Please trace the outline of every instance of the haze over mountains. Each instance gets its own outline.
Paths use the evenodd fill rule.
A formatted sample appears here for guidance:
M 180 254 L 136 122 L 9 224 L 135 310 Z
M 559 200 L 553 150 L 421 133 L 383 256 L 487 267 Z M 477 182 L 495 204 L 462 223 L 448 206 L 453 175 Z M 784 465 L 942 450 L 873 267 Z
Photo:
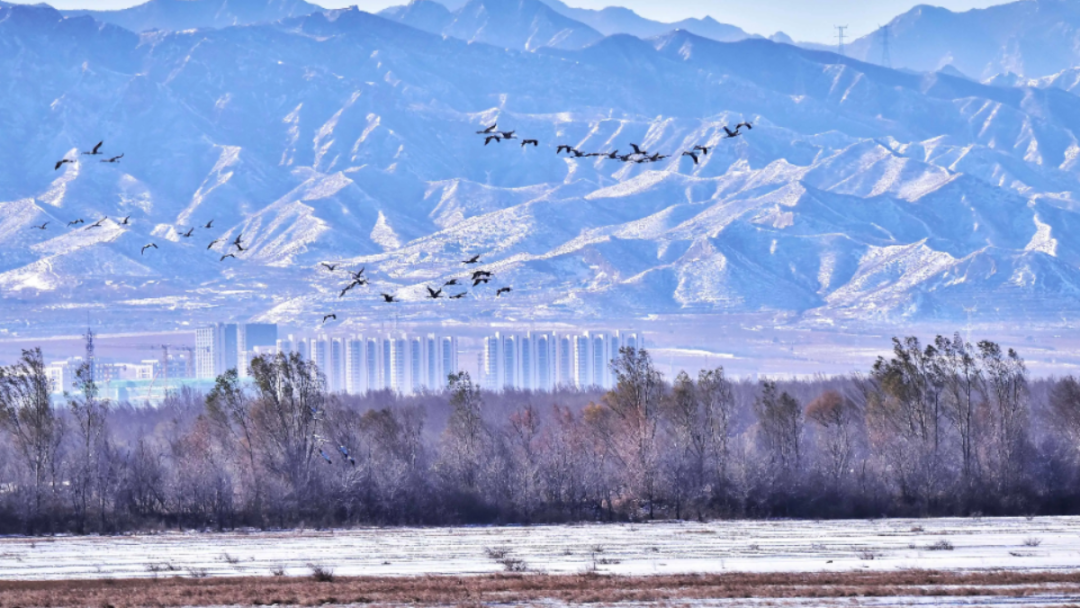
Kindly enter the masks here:
M 131 329 L 231 318 L 314 325 L 330 310 L 347 324 L 395 313 L 403 319 L 554 320 L 636 318 L 651 314 L 767 312 L 797 323 L 854 326 L 867 322 L 923 322 L 979 318 L 1012 323 L 1051 323 L 1080 310 L 1080 244 L 1076 243 L 1080 106 L 1074 75 L 989 86 L 941 73 L 912 74 L 759 38 L 723 43 L 680 30 L 645 40 L 579 22 L 536 0 L 474 0 L 453 11 L 422 1 L 383 17 L 345 9 L 269 21 L 300 4 L 214 3 L 185 16 L 228 13 L 260 21 L 255 25 L 138 34 L 88 15 L 67 16 L 48 7 L 0 5 L 0 123 L 9 143 L 0 149 L 0 293 L 8 312 L 0 326 L 16 332 L 23 323 L 62 330 L 84 321 L 87 309 Z M 425 286 L 462 274 L 461 259 L 478 253 L 514 295 L 496 299 L 493 288 L 454 302 L 424 301 Z M 558 143 L 586 151 L 628 150 L 631 142 L 674 157 L 646 166 L 554 155 Z M 319 269 L 323 259 L 367 267 L 374 285 L 341 300 L 341 279 Z M 538 149 L 507 142 L 485 146 L 474 131 L 493 122 L 542 142 Z M 118 166 L 89 160 L 53 171 L 54 162 L 102 140 L 107 153 L 126 153 Z M 92 231 L 66 229 L 68 220 L 132 215 L 132 225 Z M 227 246 L 205 247 L 212 239 L 242 234 L 250 248 L 237 260 L 218 261 Z M 721 126 L 753 121 L 753 132 L 724 141 Z M 698 165 L 677 153 L 697 143 L 711 147 Z M 186 239 L 179 234 L 212 218 L 215 228 Z M 377 292 L 398 293 L 406 302 L 384 305 Z M 138 253 L 150 241 L 160 249 Z

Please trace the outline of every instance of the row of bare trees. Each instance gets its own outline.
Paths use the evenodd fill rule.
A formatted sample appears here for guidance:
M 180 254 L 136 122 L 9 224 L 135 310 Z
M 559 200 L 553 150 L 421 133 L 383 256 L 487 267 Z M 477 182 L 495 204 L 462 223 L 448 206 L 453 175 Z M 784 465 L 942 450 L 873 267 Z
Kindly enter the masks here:
M 207 396 L 182 389 L 157 408 L 107 403 L 84 368 L 62 404 L 52 401 L 40 351 L 27 351 L 17 364 L 0 369 L 0 533 L 105 532 L 167 527 L 202 528 L 318 526 L 735 517 L 865 517 L 869 516 L 1070 513 L 1080 511 L 1080 383 L 1074 378 L 1031 380 L 1019 355 L 990 342 L 971 344 L 956 336 L 922 344 L 915 338 L 894 341 L 892 356 L 878 360 L 868 374 L 798 381 L 733 381 L 719 368 L 665 380 L 645 350 L 623 349 L 611 366 L 618 385 L 610 391 L 484 392 L 464 372 L 450 376 L 445 391 L 404 397 L 381 391 L 360 397 L 329 394 L 318 368 L 295 355 L 256 358 L 250 381 L 228 371 Z

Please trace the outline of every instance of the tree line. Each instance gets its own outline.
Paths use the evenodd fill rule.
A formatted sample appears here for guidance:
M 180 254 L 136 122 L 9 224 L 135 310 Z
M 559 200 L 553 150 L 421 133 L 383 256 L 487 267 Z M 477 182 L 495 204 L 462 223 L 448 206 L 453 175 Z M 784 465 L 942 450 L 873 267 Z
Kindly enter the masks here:
M 54 403 L 40 350 L 25 351 L 18 363 L 0 368 L 0 533 L 103 533 L 170 528 L 211 528 L 592 521 L 758 517 L 820 518 L 997 514 L 1066 514 L 1080 512 L 1080 382 L 1074 377 L 1031 380 L 1021 356 L 996 344 L 940 336 L 927 345 L 914 338 L 894 339 L 892 352 L 865 373 L 805 380 L 732 380 L 721 367 L 664 379 L 647 351 L 624 348 L 610 365 L 617 382 L 613 390 L 482 391 L 466 372 L 450 375 L 445 390 L 404 397 L 382 390 L 361 397 L 327 393 L 325 378 L 314 364 L 294 354 L 258 357 L 251 363 L 252 382 L 229 370 L 206 395 L 181 388 L 156 407 L 107 402 L 84 366 L 61 405 Z

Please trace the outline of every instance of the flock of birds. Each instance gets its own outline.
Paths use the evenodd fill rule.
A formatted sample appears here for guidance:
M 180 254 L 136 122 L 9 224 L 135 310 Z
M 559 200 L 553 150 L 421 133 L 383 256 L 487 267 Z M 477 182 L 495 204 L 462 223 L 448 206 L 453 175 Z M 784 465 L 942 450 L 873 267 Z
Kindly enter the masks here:
M 100 141 L 89 151 L 83 151 L 81 155 L 98 156 L 104 155 L 101 151 L 104 142 Z M 242 243 L 242 234 L 240 234 L 230 243 L 230 247 L 235 246 L 238 252 L 246 251 Z M 84 230 L 89 230 L 95 228 L 101 228 L 109 218 L 105 216 L 92 224 L 85 226 Z M 78 160 L 65 157 L 55 163 L 55 171 L 65 164 L 75 164 Z M 121 154 L 99 161 L 105 163 L 119 163 L 125 154 Z M 145 255 L 148 249 L 159 249 L 156 243 L 150 242 L 143 246 L 140 251 L 140 255 Z M 191 227 L 185 232 L 178 232 L 179 237 L 192 238 L 197 227 Z M 131 215 L 115 221 L 118 226 L 131 226 Z M 85 224 L 84 218 L 78 218 L 67 223 L 68 228 Z M 47 221 L 40 225 L 33 225 L 32 229 L 45 230 L 51 222 Z M 226 240 L 222 238 L 213 240 L 207 247 L 207 251 L 218 243 Z M 226 253 L 220 257 L 220 261 L 230 258 L 236 258 L 235 253 Z M 207 229 L 212 229 L 214 220 L 212 219 L 201 227 Z
M 651 154 L 634 143 L 629 143 L 634 152 L 620 155 L 617 149 L 610 152 L 582 152 L 571 145 L 561 144 L 557 146 L 556 155 L 566 152 L 568 156 L 575 158 L 597 158 L 601 157 L 611 160 L 616 160 L 626 163 L 642 164 L 661 161 L 672 156 L 658 153 Z M 536 139 L 520 139 L 516 135 L 516 131 L 498 131 L 498 122 L 488 127 L 475 133 L 484 137 L 486 146 L 493 142 L 498 143 L 503 141 L 519 139 L 521 147 L 531 146 L 538 147 L 540 142 Z M 696 145 L 690 150 L 682 151 L 681 156 L 691 158 L 695 165 L 699 164 L 701 156 L 707 155 L 709 151 L 709 146 Z M 727 126 L 722 127 L 725 133 L 724 139 L 731 139 L 741 136 L 744 126 L 748 131 L 754 129 L 750 122 L 745 121 L 740 123 L 732 130 Z
M 671 156 L 644 150 L 638 144 L 630 143 L 633 152 L 619 155 L 619 150 L 608 152 L 583 152 L 571 145 L 562 144 L 557 147 L 556 154 L 565 153 L 574 158 L 597 158 L 602 157 L 627 163 L 643 164 L 661 161 Z M 491 282 L 494 277 L 493 272 L 486 270 L 475 270 L 468 275 L 450 278 L 436 287 L 426 286 L 428 300 L 444 299 L 455 300 L 466 298 L 468 290 L 451 293 L 450 288 L 457 287 L 465 288 L 470 281 L 474 290 Z M 522 148 L 531 145 L 538 148 L 538 139 L 518 138 L 515 131 L 499 131 L 496 123 L 476 133 L 484 137 L 486 145 L 511 140 L 519 140 Z M 338 297 L 343 298 L 355 288 L 367 286 L 369 282 L 364 267 L 357 271 L 343 269 L 348 275 L 348 280 Z M 229 243 L 218 261 L 223 262 L 245 251 L 242 232 Z M 681 156 L 691 158 L 696 166 L 702 156 L 709 154 L 709 146 L 695 145 L 692 149 L 682 151 Z M 723 127 L 727 139 L 739 137 L 744 127 L 749 131 L 753 129 L 751 122 L 741 122 L 732 131 L 728 126 Z M 91 150 L 80 153 L 89 156 L 104 156 L 102 149 L 104 142 L 100 141 Z M 395 303 L 401 301 L 396 294 L 380 293 L 384 303 Z M 70 159 L 66 156 L 55 163 L 55 171 L 65 164 L 77 162 L 78 158 Z M 510 285 L 496 288 L 495 297 L 513 292 Z M 101 228 L 108 216 L 86 226 L 85 230 Z M 181 238 L 190 238 L 194 236 L 196 227 L 189 227 L 186 232 L 177 232 Z M 119 163 L 125 154 L 101 159 L 102 163 Z M 322 266 L 332 273 L 339 269 L 340 265 L 321 261 Z M 140 255 L 145 255 L 148 249 L 158 250 L 157 243 L 151 242 L 141 248 Z M 337 313 L 330 312 L 322 316 L 322 325 L 331 320 L 337 320 Z M 479 254 L 461 262 L 467 266 L 478 264 L 480 260 Z M 227 242 L 227 236 L 210 241 L 207 250 L 222 242 Z M 80 218 L 68 222 L 68 228 L 84 224 L 84 219 Z M 128 227 L 131 217 L 127 216 L 115 223 Z M 200 228 L 209 230 L 213 228 L 213 218 Z M 35 225 L 33 229 L 46 230 L 50 222 L 46 221 L 41 226 Z M 351 457 L 341 447 L 344 456 L 351 461 Z M 330 459 L 323 452 L 323 458 Z
M 473 288 L 490 283 L 494 277 L 494 272 L 487 270 L 474 270 L 468 275 L 450 278 L 437 287 L 425 286 L 428 294 L 427 299 L 434 300 L 445 299 L 456 300 L 465 298 L 468 294 L 468 290 L 451 293 L 447 288 L 456 287 L 465 287 L 470 280 Z M 344 298 L 353 288 L 367 286 L 369 282 L 365 275 L 366 266 L 357 271 L 343 269 L 348 276 L 348 281 L 339 293 L 339 298 Z M 384 303 L 393 303 L 400 302 L 399 296 L 383 292 L 379 294 L 383 299 Z M 321 265 L 331 273 L 338 272 L 340 265 L 321 261 Z M 467 266 L 475 265 L 480 262 L 480 255 L 475 255 L 461 263 Z M 497 288 L 494 296 L 499 297 L 512 291 L 512 287 L 505 286 Z M 323 316 L 322 323 L 337 319 L 336 313 L 328 313 Z

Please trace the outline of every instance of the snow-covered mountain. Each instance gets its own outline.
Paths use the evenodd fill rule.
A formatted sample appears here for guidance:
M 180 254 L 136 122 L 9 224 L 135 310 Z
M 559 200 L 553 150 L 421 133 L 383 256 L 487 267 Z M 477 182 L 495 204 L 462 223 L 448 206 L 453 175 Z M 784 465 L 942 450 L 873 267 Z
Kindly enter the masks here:
M 681 30 L 647 41 L 626 35 L 609 36 L 581 49 L 541 47 L 533 53 L 428 33 L 352 8 L 251 26 L 141 34 L 38 6 L 0 7 L 0 127 L 8 143 L 0 149 L 0 287 L 5 312 L 0 328 L 69 328 L 85 321 L 86 311 L 132 329 L 236 318 L 314 325 L 330 310 L 346 325 L 381 319 L 493 320 L 619 319 L 654 314 L 770 312 L 805 323 L 847 326 L 869 321 L 965 320 L 972 309 L 982 318 L 1018 324 L 1051 321 L 1080 310 L 1080 257 L 1078 201 L 1080 99 L 1058 86 L 993 87 L 945 74 L 912 74 L 760 39 L 722 44 Z M 425 288 L 468 273 L 461 261 L 477 253 L 497 278 L 457 301 L 428 301 Z M 670 157 L 646 165 L 555 154 L 563 142 L 584 151 L 630 150 L 631 143 Z M 318 265 L 327 259 L 367 270 L 373 284 L 338 297 L 345 278 Z M 514 140 L 486 145 L 476 131 L 495 122 L 542 144 L 525 148 Z M 125 154 L 118 165 L 80 154 L 102 139 L 105 155 Z M 515 40 L 527 40 L 533 21 L 506 18 Z M 747 120 L 755 127 L 736 139 L 724 139 L 723 127 Z M 710 148 L 696 163 L 679 153 L 696 145 Z M 398 294 L 404 302 L 384 305 L 379 292 Z M 244 252 L 227 245 L 241 235 Z M 496 286 L 515 290 L 496 299 Z M 65 156 L 78 162 L 53 168 Z M 101 228 L 84 228 L 106 215 Z
M 561 14 L 589 26 L 607 36 L 618 34 L 628 34 L 641 38 L 649 38 L 659 36 L 678 29 L 685 30 L 698 36 L 724 42 L 732 42 L 752 37 L 737 26 L 721 23 L 710 17 L 700 18 L 691 18 L 672 23 L 663 23 L 644 18 L 633 11 L 624 7 L 614 6 L 598 10 L 571 7 L 558 0 L 541 0 Z
M 302 0 L 150 0 L 142 4 L 122 10 L 75 10 L 61 11 L 68 16 L 90 16 L 98 21 L 115 25 L 137 32 L 157 29 L 174 31 L 198 28 L 214 28 L 276 21 L 288 17 L 307 15 L 325 9 Z
M 923 71 L 936 71 L 950 64 L 964 74 L 980 80 L 1008 72 L 1032 78 L 1048 76 L 1080 64 L 1080 3 L 1075 0 L 1022 0 L 1017 2 L 957 13 L 939 7 L 920 5 L 892 20 L 888 28 L 889 53 L 894 66 Z M 846 48 L 849 56 L 875 63 L 882 62 L 886 30 L 878 30 L 855 41 Z
M 408 4 L 387 9 L 379 15 L 418 29 L 471 42 L 479 42 L 512 49 L 533 50 L 544 47 L 567 49 L 579 49 L 599 41 L 603 35 L 585 24 L 564 16 L 539 0 L 471 0 L 453 12 L 433 0 L 414 0 Z

